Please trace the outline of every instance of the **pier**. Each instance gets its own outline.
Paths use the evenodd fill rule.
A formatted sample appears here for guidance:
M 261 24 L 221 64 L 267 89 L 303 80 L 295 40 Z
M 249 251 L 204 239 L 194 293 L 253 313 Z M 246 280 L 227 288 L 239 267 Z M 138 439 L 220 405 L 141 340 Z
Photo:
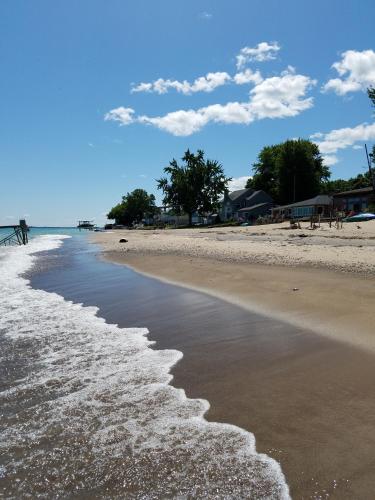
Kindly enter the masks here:
M 28 242 L 28 233 L 29 229 L 27 225 L 25 220 L 20 220 L 18 225 L 14 225 L 0 226 L 0 229 L 8 229 L 12 231 L 6 236 L 0 239 L 0 245 L 26 245 Z

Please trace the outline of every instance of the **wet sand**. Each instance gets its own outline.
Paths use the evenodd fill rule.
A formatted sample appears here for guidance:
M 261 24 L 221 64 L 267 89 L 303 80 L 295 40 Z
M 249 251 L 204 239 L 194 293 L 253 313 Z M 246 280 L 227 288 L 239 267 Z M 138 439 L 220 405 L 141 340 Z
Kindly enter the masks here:
M 268 267 L 259 265 L 248 265 L 247 275 L 242 264 L 178 255 L 109 251 L 104 254 L 106 258 L 169 281 L 205 291 L 244 306 L 250 311 L 255 305 L 258 312 L 243 319 L 247 311 L 221 301 L 211 310 L 203 300 L 201 313 L 179 318 L 180 324 L 190 321 L 193 327 L 189 333 L 172 330 L 167 319 L 164 330 L 151 330 L 151 337 L 157 339 L 157 347 L 174 347 L 184 352 L 184 358 L 174 369 L 174 385 L 184 388 L 189 396 L 206 398 L 212 404 L 207 419 L 232 423 L 255 433 L 257 449 L 279 460 L 294 498 L 351 498 L 372 499 L 375 488 L 375 356 L 373 336 L 375 332 L 374 299 L 374 279 L 313 269 Z M 289 316 L 297 320 L 294 325 L 269 318 L 284 306 Z M 219 313 L 224 304 L 235 309 L 225 326 Z M 316 326 L 324 335 L 314 332 L 314 318 L 320 319 Z M 168 317 L 163 307 L 160 312 Z M 261 315 L 261 310 L 270 314 Z

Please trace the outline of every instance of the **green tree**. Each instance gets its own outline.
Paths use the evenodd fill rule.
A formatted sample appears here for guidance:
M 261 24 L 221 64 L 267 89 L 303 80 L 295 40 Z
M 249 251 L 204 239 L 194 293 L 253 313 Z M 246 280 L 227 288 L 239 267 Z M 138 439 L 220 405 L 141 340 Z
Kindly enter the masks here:
M 296 140 L 288 140 L 280 144 L 264 147 L 258 156 L 258 162 L 253 165 L 254 176 L 247 182 L 247 187 L 264 190 L 270 194 L 276 202 L 283 204 L 298 201 L 312 197 L 319 193 L 322 185 L 330 176 L 329 168 L 324 165 L 317 145 L 309 140 L 300 139 Z
M 111 209 L 107 216 L 108 219 L 115 219 L 117 223 L 129 225 L 135 222 L 139 222 L 146 217 L 154 216 L 159 211 L 155 204 L 155 196 L 142 189 L 135 189 L 135 190 L 122 197 L 122 201 Z
M 273 199 L 278 200 L 278 177 L 276 165 L 276 160 L 280 149 L 280 145 L 272 145 L 270 146 L 265 146 L 258 155 L 258 161 L 253 166 L 254 175 L 247 181 L 246 187 L 255 189 L 256 190 L 262 190 L 268 193 Z
M 372 103 L 375 108 L 375 87 L 369 87 L 367 90 L 368 96 L 372 102 Z
M 322 192 L 328 194 L 333 194 L 339 192 L 367 187 L 371 185 L 371 180 L 369 172 L 365 172 L 364 174 L 359 174 L 355 177 L 350 178 L 346 180 L 343 179 L 329 180 L 323 184 L 322 188 Z
M 215 160 L 204 159 L 204 151 L 198 150 L 196 155 L 187 150 L 182 159 L 184 165 L 179 165 L 174 158 L 168 166 L 164 168 L 164 173 L 168 175 L 157 180 L 158 188 L 162 190 L 164 195 L 163 202 L 166 206 L 170 206 L 176 214 L 186 213 L 189 217 L 189 225 L 192 226 L 192 216 L 194 212 L 201 214 L 207 213 L 217 209 L 221 195 L 227 190 L 227 184 L 232 179 L 225 177 L 222 165 Z

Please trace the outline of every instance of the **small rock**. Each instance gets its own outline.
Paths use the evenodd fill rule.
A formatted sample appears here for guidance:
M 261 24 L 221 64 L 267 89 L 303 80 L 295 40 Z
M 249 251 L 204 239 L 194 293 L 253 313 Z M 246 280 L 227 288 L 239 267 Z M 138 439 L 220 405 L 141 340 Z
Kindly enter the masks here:
M 293 288 L 293 291 L 298 291 L 299 289 L 300 288 L 295 288 L 297 287 Z
M 119 243 L 124 243 L 128 242 L 128 240 L 124 238 L 121 238 L 119 241 Z

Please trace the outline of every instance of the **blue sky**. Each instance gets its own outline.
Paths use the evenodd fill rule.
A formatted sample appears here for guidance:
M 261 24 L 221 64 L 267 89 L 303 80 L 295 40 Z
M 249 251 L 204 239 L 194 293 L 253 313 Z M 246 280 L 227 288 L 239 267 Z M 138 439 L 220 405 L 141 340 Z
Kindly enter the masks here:
M 174 157 L 180 158 L 186 149 L 203 148 L 209 158 L 219 160 L 237 188 L 251 173 L 251 166 L 262 146 L 297 137 L 312 138 L 319 143 L 335 178 L 346 177 L 365 171 L 364 138 L 369 146 L 375 142 L 373 111 L 364 89 L 375 82 L 375 36 L 373 26 L 375 3 L 371 1 L 240 0 L 222 1 L 190 0 L 186 1 L 68 0 L 57 2 L 46 0 L 1 0 L 0 5 L 1 114 L 0 127 L 0 224 L 7 224 L 27 214 L 30 223 L 36 225 L 72 225 L 81 217 L 104 223 L 105 213 L 129 191 L 141 187 L 157 195 L 155 179 L 161 176 L 163 167 Z

